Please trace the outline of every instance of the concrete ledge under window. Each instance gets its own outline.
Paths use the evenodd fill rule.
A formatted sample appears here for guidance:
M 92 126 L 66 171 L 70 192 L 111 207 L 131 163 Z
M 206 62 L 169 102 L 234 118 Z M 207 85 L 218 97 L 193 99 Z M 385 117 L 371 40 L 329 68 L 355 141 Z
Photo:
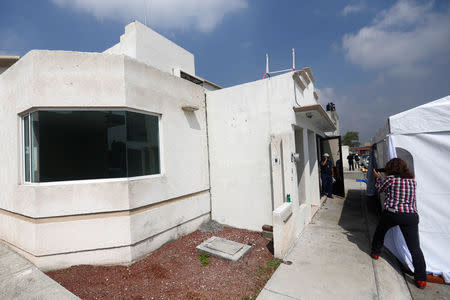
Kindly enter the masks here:
M 130 177 L 114 178 L 94 179 L 76 180 L 64 181 L 42 182 L 26 182 L 22 183 L 22 185 L 27 186 L 49 186 L 68 185 L 85 184 L 89 184 L 115 182 L 125 182 L 144 179 L 145 179 L 157 178 L 165 175 L 161 174 L 155 174 L 153 175 L 149 175 Z
M 101 213 L 109 213 L 133 210 L 138 208 L 165 202 L 174 199 L 209 190 L 209 186 L 201 186 L 189 193 L 179 194 L 183 191 L 177 191 L 177 193 L 168 193 L 164 185 L 169 179 L 164 175 L 159 174 L 131 178 L 105 179 L 71 181 L 57 182 L 21 184 L 17 186 L 18 195 L 23 199 L 27 199 L 32 205 L 26 206 L 19 210 L 13 207 L 2 207 L 2 209 L 10 212 L 19 214 L 23 216 L 36 219 L 80 215 L 89 215 Z

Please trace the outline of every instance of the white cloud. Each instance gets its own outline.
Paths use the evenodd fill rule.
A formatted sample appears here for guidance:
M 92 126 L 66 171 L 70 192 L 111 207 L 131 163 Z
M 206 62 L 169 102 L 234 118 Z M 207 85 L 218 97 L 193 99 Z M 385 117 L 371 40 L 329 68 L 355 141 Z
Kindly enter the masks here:
M 365 5 L 363 3 L 359 3 L 357 4 L 350 4 L 344 7 L 345 8 L 341 11 L 341 15 L 346 16 L 353 13 L 357 13 L 362 11 L 365 9 Z
M 325 105 L 330 102 L 335 102 L 336 95 L 334 89 L 329 87 L 318 89 L 320 88 L 316 88 L 317 94 L 318 92 L 319 100 L 317 101 L 323 105 Z
M 158 27 L 164 29 L 186 29 L 191 28 L 204 32 L 210 32 L 221 22 L 226 15 L 246 9 L 248 5 L 246 0 L 139 0 L 51 0 L 56 4 L 62 7 L 66 7 L 90 13 L 100 19 L 115 19 L 123 21 L 140 20 L 143 24 L 146 17 L 148 25 Z
M 388 10 L 383 11 L 377 15 L 370 26 L 363 27 L 357 34 L 346 34 L 342 39 L 347 58 L 353 63 L 369 69 L 387 70 L 391 75 L 402 76 L 416 72 L 419 66 L 424 66 L 437 57 L 450 57 L 450 11 L 437 12 L 433 11 L 433 2 L 421 3 L 405 0 L 400 0 Z

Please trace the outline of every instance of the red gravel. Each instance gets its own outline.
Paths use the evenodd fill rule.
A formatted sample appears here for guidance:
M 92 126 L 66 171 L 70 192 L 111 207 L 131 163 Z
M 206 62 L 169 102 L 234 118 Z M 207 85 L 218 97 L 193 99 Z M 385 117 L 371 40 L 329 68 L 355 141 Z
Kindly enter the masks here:
M 73 293 L 83 299 L 244 299 L 255 299 L 278 265 L 268 248 L 268 240 L 262 237 L 260 233 L 228 227 L 224 227 L 221 231 L 214 233 L 196 231 L 175 241 L 169 242 L 140 261 L 130 266 L 96 266 L 84 265 L 74 266 L 67 269 L 48 272 L 49 276 Z M 211 236 L 217 236 L 242 243 L 252 245 L 251 250 L 237 262 L 233 262 L 209 256 L 210 263 L 203 267 L 195 247 Z

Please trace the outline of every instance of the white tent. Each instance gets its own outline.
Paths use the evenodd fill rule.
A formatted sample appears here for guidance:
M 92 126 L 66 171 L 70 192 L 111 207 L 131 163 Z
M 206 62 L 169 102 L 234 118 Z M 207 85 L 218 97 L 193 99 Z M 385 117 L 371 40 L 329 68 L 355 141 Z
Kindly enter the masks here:
M 427 268 L 427 272 L 443 276 L 446 283 L 450 283 L 450 95 L 443 98 L 414 108 L 389 117 L 386 125 L 380 129 L 372 141 L 374 148 L 374 157 L 379 167 L 384 166 L 387 161 L 394 157 L 399 157 L 407 161 L 410 167 L 414 171 L 417 183 L 417 205 L 420 219 L 419 230 L 421 248 L 425 257 Z M 386 234 L 385 245 L 403 264 L 413 270 L 411 257 L 399 228 L 395 227 Z M 371 187 L 368 186 L 368 195 Z

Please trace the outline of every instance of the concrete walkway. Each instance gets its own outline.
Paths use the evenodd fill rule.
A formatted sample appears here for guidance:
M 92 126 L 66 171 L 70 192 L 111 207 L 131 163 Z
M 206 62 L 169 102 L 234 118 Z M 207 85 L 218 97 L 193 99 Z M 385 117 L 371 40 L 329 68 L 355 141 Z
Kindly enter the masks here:
M 42 272 L 30 262 L 12 250 L 0 241 L 0 299 L 53 299 L 57 300 L 62 299 L 80 299 L 74 295 Z
M 365 189 L 365 185 L 356 182 L 356 176 L 362 176 L 361 172 L 352 172 L 346 174 L 345 182 L 347 193 L 346 199 L 336 197 L 326 201 L 302 234 L 285 259 L 293 264 L 281 264 L 259 295 L 257 300 L 275 299 L 411 299 L 411 295 L 402 272 L 382 256 L 379 260 L 375 261 L 370 258 L 370 238 L 376 226 L 376 216 L 368 213 L 364 193 L 360 188 Z

